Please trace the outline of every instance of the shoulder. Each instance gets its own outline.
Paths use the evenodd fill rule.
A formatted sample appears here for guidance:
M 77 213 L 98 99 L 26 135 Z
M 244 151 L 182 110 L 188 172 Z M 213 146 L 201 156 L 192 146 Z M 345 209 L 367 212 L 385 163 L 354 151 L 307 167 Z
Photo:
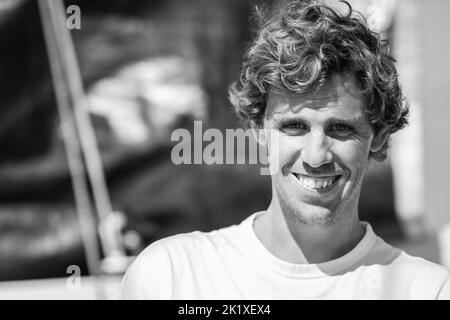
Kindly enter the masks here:
M 402 250 L 401 253 L 395 262 L 395 265 L 404 272 L 419 279 L 427 280 L 436 279 L 445 280 L 450 276 L 449 269 L 443 266 L 420 257 L 410 255 Z
M 378 257 L 382 254 L 388 258 L 385 260 L 380 259 L 382 262 L 380 268 L 385 271 L 386 279 L 389 279 L 390 285 L 394 287 L 399 286 L 403 288 L 407 288 L 413 297 L 420 299 L 433 299 L 440 298 L 443 294 L 447 296 L 446 289 L 449 285 L 450 269 L 436 263 L 427 260 L 423 258 L 411 255 L 402 250 L 391 246 L 379 238 L 378 253 Z
M 116 296 L 119 299 L 170 299 L 172 294 L 171 289 L 173 281 L 173 265 L 177 263 L 172 259 L 182 257 L 176 252 L 182 252 L 181 248 L 186 243 L 186 239 L 190 239 L 191 235 L 178 235 L 159 240 L 151 244 L 140 253 L 129 267 L 121 281 L 119 292 Z
M 431 261 L 425 259 L 421 257 L 413 256 L 401 250 L 401 253 L 396 260 L 396 265 L 400 268 L 405 272 L 419 279 L 428 280 L 434 279 L 438 279 L 443 281 L 447 279 L 450 275 L 450 271 L 448 268 Z
M 410 284 L 412 291 L 417 292 L 418 295 L 427 295 L 426 298 L 441 299 L 450 299 L 450 270 L 443 266 L 419 257 L 412 256 L 404 252 L 403 251 L 397 262 L 399 267 L 411 280 Z
M 157 241 L 148 246 L 140 255 L 143 260 L 151 260 L 156 256 L 163 256 L 167 259 L 179 259 L 187 255 L 194 256 L 201 254 L 210 254 L 219 253 L 228 248 L 238 246 L 247 237 L 246 226 L 249 221 L 251 221 L 251 216 L 241 223 L 206 232 L 200 231 L 195 231 L 187 233 L 182 233 L 167 237 Z
M 230 241 L 236 233 L 236 226 L 232 226 L 225 228 L 216 230 L 209 232 L 204 232 L 196 231 L 188 233 L 179 234 L 159 240 L 151 244 L 140 253 L 128 269 L 121 283 L 121 293 L 119 296 L 125 298 L 170 299 L 173 295 L 173 284 L 187 279 L 178 279 L 194 273 L 201 269 L 202 265 L 211 261 L 218 261 L 224 249 L 230 246 Z
M 415 278 L 420 278 L 420 276 L 427 277 L 445 278 L 449 276 L 449 269 L 443 266 L 420 257 L 414 256 L 409 254 L 403 250 L 393 246 L 384 241 L 383 239 L 376 235 L 375 242 L 369 255 L 372 263 L 386 266 L 391 270 L 402 275 L 412 276 L 413 274 Z
M 233 248 L 239 247 L 240 240 L 243 235 L 244 231 L 239 225 L 235 225 L 207 232 L 196 231 L 188 233 L 179 234 L 165 238 L 155 242 L 146 248 L 140 255 L 142 260 L 149 264 L 154 262 L 155 259 L 159 259 L 159 261 L 163 261 L 175 268 L 180 268 L 188 262 L 191 264 L 199 260 L 217 258 Z

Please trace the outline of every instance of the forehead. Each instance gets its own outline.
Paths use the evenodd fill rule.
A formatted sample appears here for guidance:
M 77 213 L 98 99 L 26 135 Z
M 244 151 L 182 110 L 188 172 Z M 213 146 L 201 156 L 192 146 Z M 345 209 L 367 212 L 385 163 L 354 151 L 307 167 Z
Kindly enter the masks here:
M 334 74 L 321 89 L 315 92 L 296 93 L 280 92 L 270 92 L 268 96 L 265 117 L 269 119 L 290 116 L 295 116 L 313 114 L 320 114 L 325 116 L 329 116 L 347 118 L 363 117 L 365 108 L 365 98 L 356 87 L 354 77 L 350 75 L 340 74 Z

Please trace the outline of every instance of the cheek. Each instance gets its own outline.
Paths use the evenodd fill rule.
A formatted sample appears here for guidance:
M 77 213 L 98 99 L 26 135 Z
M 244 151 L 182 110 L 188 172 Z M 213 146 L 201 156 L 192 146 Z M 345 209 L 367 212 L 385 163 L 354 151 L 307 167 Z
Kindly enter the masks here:
M 330 147 L 330 151 L 333 155 L 334 160 L 344 166 L 349 170 L 352 177 L 355 178 L 365 171 L 368 162 L 370 147 L 368 141 L 349 140 L 347 141 L 334 141 Z M 296 137 L 279 134 L 275 137 L 271 137 L 268 145 L 270 154 L 272 159 L 276 159 L 278 163 L 277 167 L 281 169 L 287 166 L 293 165 L 299 158 L 302 147 L 306 142 L 304 138 L 296 136 Z M 274 153 L 278 155 L 278 157 L 273 157 Z
M 302 138 L 296 137 L 285 136 L 280 134 L 275 141 L 273 139 L 269 146 L 269 153 L 272 155 L 276 153 L 278 154 L 278 159 L 279 167 L 282 168 L 296 161 L 300 152 L 302 143 Z
M 333 152 L 342 164 L 349 170 L 352 177 L 355 178 L 361 175 L 365 170 L 368 164 L 369 152 L 370 150 L 368 144 L 357 141 L 347 141 L 338 143 L 333 146 Z

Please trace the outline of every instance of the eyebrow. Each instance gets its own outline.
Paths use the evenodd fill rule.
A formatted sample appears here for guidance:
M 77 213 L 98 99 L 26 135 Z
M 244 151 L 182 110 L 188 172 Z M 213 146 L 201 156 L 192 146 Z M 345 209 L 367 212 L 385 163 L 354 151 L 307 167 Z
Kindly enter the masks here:
M 354 125 L 356 127 L 364 127 L 365 123 L 364 118 L 360 117 L 347 118 L 331 117 L 327 119 L 326 119 L 325 123 L 329 123 L 334 122 L 350 124 Z M 276 115 L 272 117 L 272 118 L 275 123 L 278 124 L 288 121 L 300 121 L 304 122 L 309 123 L 309 121 L 300 116 L 284 117 L 286 116 L 276 116 Z
M 365 123 L 364 118 L 360 117 L 356 117 L 348 119 L 342 118 L 332 117 L 326 120 L 326 122 L 327 124 L 331 122 L 335 122 L 340 123 L 350 124 L 356 128 L 364 129 L 365 127 Z

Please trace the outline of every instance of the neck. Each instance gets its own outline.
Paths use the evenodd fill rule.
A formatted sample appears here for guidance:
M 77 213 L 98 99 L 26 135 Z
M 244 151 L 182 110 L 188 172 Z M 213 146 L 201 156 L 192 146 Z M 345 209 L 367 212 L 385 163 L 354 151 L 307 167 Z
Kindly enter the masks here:
M 308 263 L 320 263 L 336 259 L 344 255 L 356 246 L 364 235 L 365 231 L 363 225 L 359 222 L 356 205 L 352 208 L 347 208 L 352 214 L 343 214 L 334 224 L 328 225 L 306 224 L 292 217 L 292 215 L 283 211 L 276 197 L 274 197 L 269 207 L 255 222 L 254 227 L 256 235 L 269 251 L 274 255 L 283 260 L 293 263 L 303 264 Z

